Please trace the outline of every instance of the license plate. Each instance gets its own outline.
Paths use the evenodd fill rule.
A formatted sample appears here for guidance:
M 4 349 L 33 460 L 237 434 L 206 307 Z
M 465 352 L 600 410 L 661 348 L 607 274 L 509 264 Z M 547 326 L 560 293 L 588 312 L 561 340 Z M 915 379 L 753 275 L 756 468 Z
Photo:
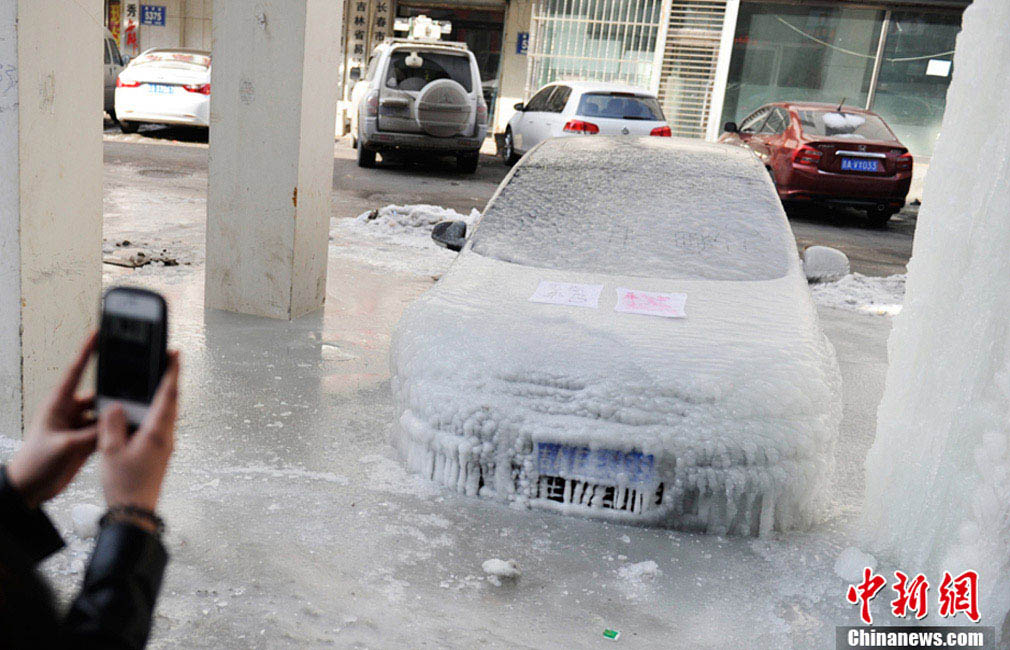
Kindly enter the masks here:
M 841 169 L 844 171 L 869 172 L 876 172 L 880 171 L 880 161 L 875 159 L 849 158 L 843 157 L 841 161 Z
M 593 483 L 639 487 L 654 483 L 655 473 L 655 460 L 653 455 L 635 451 L 623 451 L 607 449 L 590 449 L 589 447 L 540 442 L 537 446 L 537 456 L 538 470 L 541 475 L 557 476 L 588 481 Z
M 159 84 L 146 84 L 147 90 L 149 94 L 173 94 L 175 89 L 173 85 Z

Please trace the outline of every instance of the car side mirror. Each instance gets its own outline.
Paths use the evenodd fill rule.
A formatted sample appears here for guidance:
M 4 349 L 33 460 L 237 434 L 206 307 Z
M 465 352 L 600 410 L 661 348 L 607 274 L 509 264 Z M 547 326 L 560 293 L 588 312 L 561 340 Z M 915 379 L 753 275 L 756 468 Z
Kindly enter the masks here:
M 739 128 L 736 122 L 730 121 L 725 123 L 724 127 L 724 131 L 728 133 L 739 133 Z
M 850 273 L 850 263 L 848 258 L 843 252 L 833 248 L 822 246 L 810 246 L 804 250 L 802 255 L 804 272 L 809 283 L 838 281 Z
M 121 65 L 124 67 L 128 66 L 132 60 L 131 56 L 129 55 L 121 55 Z
M 452 251 L 460 251 L 466 243 L 467 226 L 465 221 L 443 221 L 436 224 L 433 228 L 431 236 L 434 241 L 440 246 Z
M 519 102 L 514 105 L 514 109 L 518 112 L 522 112 L 525 110 L 525 106 L 523 102 Z
M 359 81 L 361 78 L 361 67 L 352 67 L 349 71 L 349 77 L 350 81 L 355 82 Z

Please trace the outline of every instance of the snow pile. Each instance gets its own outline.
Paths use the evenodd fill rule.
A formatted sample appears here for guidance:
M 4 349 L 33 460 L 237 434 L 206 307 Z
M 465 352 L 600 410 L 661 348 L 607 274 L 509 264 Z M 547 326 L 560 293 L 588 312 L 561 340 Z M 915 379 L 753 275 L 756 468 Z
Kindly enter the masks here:
M 905 294 L 906 276 L 902 274 L 885 277 L 876 277 L 853 273 L 837 281 L 810 285 L 810 290 L 816 304 L 823 306 L 871 314 L 894 316 L 901 312 Z
M 833 113 L 825 113 L 822 118 L 825 126 L 834 131 L 840 133 L 852 133 L 866 122 L 866 118 L 860 114 L 832 112 Z
M 751 189 L 766 193 L 775 219 L 764 212 L 764 194 L 740 203 L 741 211 L 718 214 L 726 230 L 737 233 L 738 220 L 756 239 L 737 242 L 755 248 L 722 272 L 715 263 L 724 257 L 717 249 L 681 247 L 675 269 L 640 264 L 670 250 L 671 241 L 657 239 L 649 229 L 617 224 L 598 230 L 539 224 L 534 238 L 552 257 L 539 268 L 524 264 L 540 253 L 523 243 L 508 261 L 465 250 L 437 285 L 405 310 L 391 345 L 391 386 L 401 414 L 394 441 L 412 471 L 466 494 L 574 514 L 723 534 L 768 534 L 774 529 L 806 528 L 824 516 L 829 499 L 834 443 L 841 414 L 840 378 L 832 347 L 823 336 L 788 226 L 763 167 L 743 150 L 696 143 L 660 147 L 645 139 L 620 138 L 610 147 L 559 156 L 554 147 L 596 148 L 589 139 L 552 139 L 532 153 L 526 163 L 579 161 L 579 182 L 570 186 L 586 214 L 613 200 L 612 188 L 604 181 L 623 165 L 637 169 L 630 194 L 668 195 L 669 186 L 698 185 L 689 165 L 671 173 L 671 160 L 684 162 L 706 150 L 727 158 L 734 173 L 756 179 Z M 616 312 L 618 287 L 687 294 L 686 319 L 673 319 Z M 603 285 L 597 308 L 542 304 L 529 301 L 542 280 Z M 587 241 L 570 241 L 574 236 L 620 240 L 628 259 L 613 259 L 612 269 L 638 270 L 637 276 L 598 270 L 599 257 Z M 515 174 L 516 191 L 541 195 L 548 174 Z M 507 255 L 502 226 L 487 240 L 490 250 Z M 479 238 L 496 208 L 492 202 L 475 236 Z M 690 222 L 698 214 L 690 203 L 678 204 Z M 736 277 L 749 268 L 748 281 L 728 282 L 709 278 Z M 657 274 L 669 271 L 698 276 L 671 280 Z M 780 257 L 769 240 L 791 254 Z M 524 240 L 530 233 L 511 229 Z
M 468 215 L 463 215 L 451 209 L 425 204 L 415 204 L 413 205 L 388 205 L 382 208 L 363 213 L 353 220 L 356 229 L 365 230 L 374 235 L 402 240 L 409 245 L 419 240 L 430 240 L 431 228 L 440 221 L 464 221 L 471 228 L 481 214 L 475 209 Z
M 855 583 L 862 579 L 864 569 L 868 567 L 872 569 L 876 568 L 876 559 L 871 555 L 863 552 L 859 549 L 855 547 L 848 547 L 841 552 L 836 560 L 834 567 L 834 573 L 839 577 L 851 583 Z
M 342 219 L 335 222 L 331 230 L 331 255 L 350 258 L 355 261 L 390 270 L 421 275 L 441 274 L 458 254 L 440 247 L 431 238 L 432 227 L 440 221 L 455 220 L 467 222 L 469 231 L 481 216 L 475 208 L 466 216 L 451 209 L 425 204 L 410 205 L 390 205 L 364 213 L 353 219 Z
M 839 250 L 823 246 L 809 246 L 803 252 L 803 264 L 805 273 L 808 280 L 817 282 L 828 281 L 836 281 L 850 273 L 850 265 L 847 256 Z
M 889 343 L 889 365 L 884 396 L 879 407 L 877 436 L 866 462 L 867 489 L 864 518 L 875 549 L 906 571 L 922 572 L 937 580 L 944 570 L 956 575 L 970 568 L 979 571 L 981 624 L 1003 629 L 1010 602 L 1010 422 L 1010 244 L 1010 192 L 1010 114 L 1005 109 L 1010 90 L 1010 41 L 1002 35 L 1010 21 L 1010 4 L 1001 0 L 977 0 L 966 11 L 956 53 L 956 71 L 950 88 L 943 127 L 927 177 L 909 272 L 905 308 L 895 320 Z M 981 165 L 980 151 L 994 152 L 994 158 Z

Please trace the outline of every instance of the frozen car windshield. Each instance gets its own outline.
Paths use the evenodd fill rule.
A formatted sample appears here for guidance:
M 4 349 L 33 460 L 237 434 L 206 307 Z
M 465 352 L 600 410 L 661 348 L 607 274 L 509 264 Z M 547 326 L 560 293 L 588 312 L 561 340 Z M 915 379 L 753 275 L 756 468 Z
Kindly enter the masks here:
M 211 57 L 206 55 L 186 52 L 156 51 L 144 54 L 135 59 L 132 64 L 134 66 L 140 66 L 156 64 L 162 67 L 194 68 L 200 70 L 205 70 L 209 68 L 211 64 Z
M 664 120 L 662 111 L 656 99 L 649 97 L 637 97 L 628 93 L 617 93 L 596 92 L 583 94 L 580 100 L 577 111 L 578 116 L 623 119 L 632 119 L 656 121 Z
M 468 94 L 472 89 L 471 71 L 469 57 L 463 54 L 454 54 L 421 50 L 416 53 L 423 59 L 420 67 L 409 67 L 405 61 L 411 52 L 402 50 L 393 52 L 390 59 L 386 80 L 386 87 L 407 91 L 418 91 L 432 81 L 443 79 L 451 79 L 462 85 Z
M 839 137 L 866 140 L 894 140 L 894 136 L 882 120 L 874 115 L 838 112 L 822 110 L 800 110 L 798 113 L 804 134 L 811 136 Z
M 550 140 L 530 154 L 486 211 L 473 236 L 473 253 L 528 266 L 577 272 L 675 279 L 735 280 L 767 280 L 784 276 L 797 253 L 777 196 L 763 171 L 743 149 L 682 143 L 674 148 L 660 138 L 596 137 Z

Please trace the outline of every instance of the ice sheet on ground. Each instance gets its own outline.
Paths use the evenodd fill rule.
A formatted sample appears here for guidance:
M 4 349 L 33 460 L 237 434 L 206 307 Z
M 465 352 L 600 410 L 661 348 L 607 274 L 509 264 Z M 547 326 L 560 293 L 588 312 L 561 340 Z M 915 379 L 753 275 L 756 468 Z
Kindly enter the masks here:
M 432 227 L 440 221 L 457 220 L 466 222 L 470 229 L 481 214 L 474 208 L 467 216 L 447 208 L 423 204 L 409 205 L 389 205 L 364 213 L 353 219 L 333 220 L 331 227 L 330 255 L 388 269 L 393 271 L 421 275 L 438 275 L 456 258 L 456 253 L 438 246 L 431 238 Z
M 882 277 L 866 276 L 858 273 L 854 273 L 834 282 L 823 282 L 810 285 L 810 290 L 816 304 L 823 306 L 869 314 L 893 316 L 901 312 L 905 294 L 906 278 L 904 274 Z
M 979 572 L 981 624 L 1003 629 L 1010 604 L 1010 421 L 1010 229 L 1010 114 L 1005 110 L 1010 93 L 1010 42 L 1004 35 L 1010 20 L 1010 4 L 1002 0 L 976 0 L 964 13 L 943 125 L 925 184 L 902 313 L 893 320 L 885 394 L 879 406 L 877 436 L 868 456 L 865 522 L 875 554 L 891 559 L 907 572 L 920 572 L 937 581 L 945 570 L 955 575 L 971 568 Z M 981 167 L 979 152 L 989 152 L 988 163 Z
M 411 470 L 463 493 L 578 514 L 722 533 L 754 534 L 812 525 L 823 516 L 833 464 L 833 446 L 841 413 L 840 380 L 833 350 L 822 335 L 789 227 L 764 169 L 742 150 L 690 142 L 681 149 L 664 149 L 649 141 L 624 138 L 604 147 L 587 139 L 551 140 L 527 158 L 533 171 L 519 170 L 488 208 L 475 234 L 473 249 L 464 251 L 439 283 L 404 312 L 391 348 L 392 388 L 402 410 L 396 441 Z M 717 215 L 724 230 L 751 234 L 753 239 L 731 236 L 748 254 L 728 253 L 711 223 L 699 229 L 712 237 L 675 239 L 681 214 L 686 229 L 695 228 L 699 213 L 709 209 L 710 181 L 696 178 L 710 156 L 727 163 L 709 174 L 725 185 L 740 176 L 748 199 Z M 689 308 L 686 319 L 663 319 L 614 311 L 619 286 L 650 292 L 687 294 Z M 539 304 L 528 300 L 543 280 L 605 285 L 597 309 Z M 634 163 L 636 185 L 625 189 L 634 210 L 589 217 L 612 203 L 614 189 L 606 179 Z M 678 208 L 665 225 L 668 241 L 636 225 L 660 193 Z M 601 471 L 565 467 L 567 449 L 581 449 Z M 519 207 L 545 205 L 543 224 Z M 562 454 L 555 470 L 543 464 L 554 453 Z M 555 163 L 561 171 L 557 186 L 549 170 Z M 671 260 L 665 270 L 653 263 L 664 255 Z M 559 214 L 576 224 L 569 232 Z M 615 256 L 605 263 L 597 248 Z M 508 232 L 520 243 L 508 249 Z M 523 227 L 506 227 L 509 220 L 522 221 Z

